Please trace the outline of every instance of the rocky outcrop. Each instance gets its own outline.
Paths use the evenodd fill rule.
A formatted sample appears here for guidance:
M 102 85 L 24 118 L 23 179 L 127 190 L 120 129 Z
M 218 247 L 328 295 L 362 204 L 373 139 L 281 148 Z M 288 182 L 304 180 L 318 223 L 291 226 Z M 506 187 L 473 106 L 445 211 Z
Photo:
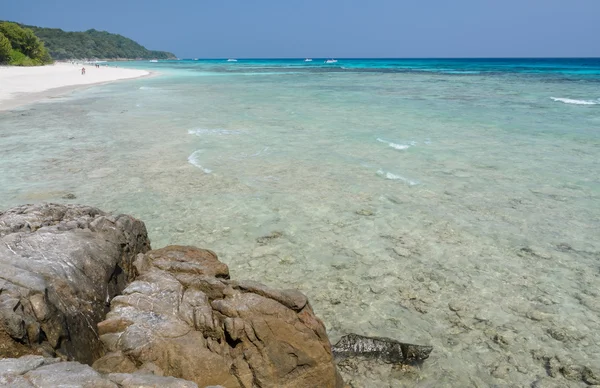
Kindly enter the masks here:
M 413 365 L 421 363 L 428 358 L 433 348 L 430 346 L 425 346 L 402 343 L 392 339 L 381 337 L 368 337 L 355 334 L 350 334 L 343 337 L 334 345 L 332 349 L 336 359 L 356 358 L 362 358 L 381 361 L 388 363 L 396 364 Z
M 74 362 L 62 362 L 56 358 L 45 358 L 41 356 L 25 356 L 20 358 L 0 359 L 0 387 L 23 388 L 51 388 L 67 386 L 71 388 L 199 388 L 195 383 L 171 377 L 164 377 L 149 375 L 115 374 L 103 375 L 93 370 L 90 366 Z
M 143 222 L 126 215 L 112 216 L 92 207 L 73 205 L 42 204 L 22 206 L 0 213 L 0 332 L 20 347 L 26 345 L 52 356 L 57 354 L 89 364 L 104 354 L 102 343 L 98 339 L 96 324 L 103 319 L 108 309 L 108 302 L 125 288 L 126 284 L 135 277 L 135 269 L 132 264 L 136 256 L 149 250 L 150 244 Z M 9 350 L 0 356 L 11 355 Z
M 150 372 L 158 375 L 173 376 L 193 381 L 201 387 L 219 385 L 229 388 L 240 387 L 342 387 L 343 383 L 334 363 L 324 325 L 314 314 L 305 296 L 296 290 L 274 290 L 256 282 L 230 280 L 227 266 L 219 261 L 213 252 L 190 247 L 172 246 L 138 255 L 135 265 L 140 276 L 123 291 L 123 295 L 114 298 L 105 321 L 98 325 L 100 337 L 110 352 L 94 363 L 94 368 L 102 373 L 119 372 Z

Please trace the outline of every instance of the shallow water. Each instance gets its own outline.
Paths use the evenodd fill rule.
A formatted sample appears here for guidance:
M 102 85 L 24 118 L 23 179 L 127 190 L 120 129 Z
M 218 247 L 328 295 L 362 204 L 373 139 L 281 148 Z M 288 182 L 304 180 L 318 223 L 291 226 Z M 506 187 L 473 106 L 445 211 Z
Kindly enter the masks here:
M 323 319 L 333 342 L 347 332 L 391 337 L 404 341 L 434 345 L 434 353 L 419 372 L 419 382 L 399 374 L 356 377 L 357 382 L 370 386 L 527 386 L 547 373 L 540 354 L 580 366 L 600 366 L 600 61 L 451 61 L 375 61 L 341 60 L 334 66 L 298 61 L 245 61 L 239 60 L 125 64 L 160 71 L 161 77 L 114 83 L 0 114 L 0 208 L 40 201 L 67 202 L 62 196 L 74 192 L 77 202 L 139 217 L 146 222 L 154 249 L 168 244 L 190 244 L 212 249 L 230 266 L 232 277 L 258 280 L 275 287 L 298 288 L 308 295 L 317 314 Z

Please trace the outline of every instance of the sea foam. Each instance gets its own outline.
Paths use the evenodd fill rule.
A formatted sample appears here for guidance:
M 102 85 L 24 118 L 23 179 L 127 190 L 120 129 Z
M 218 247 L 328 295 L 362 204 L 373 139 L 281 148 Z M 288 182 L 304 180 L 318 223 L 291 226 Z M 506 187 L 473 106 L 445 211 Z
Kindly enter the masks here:
M 410 145 L 399 144 L 387 141 L 383 139 L 379 138 L 377 138 L 377 141 L 384 143 L 393 148 L 399 150 L 403 150 L 407 149 L 411 146 L 413 146 L 417 143 L 412 141 Z
M 587 105 L 595 105 L 600 104 L 600 99 L 596 100 L 580 100 L 565 98 L 561 98 L 551 97 L 551 99 L 557 102 L 561 102 L 566 104 Z
M 209 174 L 213 171 L 212 170 L 204 167 L 200 164 L 199 157 L 202 152 L 202 150 L 198 150 L 194 152 L 188 157 L 188 162 L 197 167 L 201 169 L 204 173 Z
M 415 180 L 411 180 L 402 176 L 388 172 L 384 171 L 380 169 L 380 170 L 377 171 L 377 175 L 389 180 L 399 180 L 403 182 L 404 182 L 410 186 L 414 186 L 419 184 L 419 182 Z

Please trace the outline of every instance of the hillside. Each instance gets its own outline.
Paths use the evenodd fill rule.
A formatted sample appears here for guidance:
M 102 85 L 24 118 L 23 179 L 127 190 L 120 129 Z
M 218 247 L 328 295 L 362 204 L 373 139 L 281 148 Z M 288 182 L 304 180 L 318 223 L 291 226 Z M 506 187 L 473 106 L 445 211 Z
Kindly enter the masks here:
M 22 25 L 30 29 L 43 41 L 51 56 L 54 60 L 77 59 L 176 59 L 175 55 L 168 52 L 149 50 L 136 42 L 121 35 L 109 33 L 104 31 L 98 31 L 93 29 L 83 32 L 69 32 L 54 28 L 46 28 Z

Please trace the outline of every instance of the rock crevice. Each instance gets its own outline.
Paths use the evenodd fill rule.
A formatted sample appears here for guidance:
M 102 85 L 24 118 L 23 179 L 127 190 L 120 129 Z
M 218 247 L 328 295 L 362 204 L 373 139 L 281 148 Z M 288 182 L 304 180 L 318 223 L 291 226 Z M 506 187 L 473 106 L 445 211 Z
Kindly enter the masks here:
M 22 206 L 0 213 L 0 322 L 6 334 L 19 343 L 51 356 L 59 355 L 90 364 L 104 354 L 103 344 L 98 340 L 96 324 L 104 318 L 108 310 L 107 303 L 124 289 L 127 283 L 135 277 L 133 263 L 138 253 L 144 253 L 150 249 L 150 242 L 143 222 L 126 215 L 112 216 L 92 207 L 76 205 L 43 204 Z

